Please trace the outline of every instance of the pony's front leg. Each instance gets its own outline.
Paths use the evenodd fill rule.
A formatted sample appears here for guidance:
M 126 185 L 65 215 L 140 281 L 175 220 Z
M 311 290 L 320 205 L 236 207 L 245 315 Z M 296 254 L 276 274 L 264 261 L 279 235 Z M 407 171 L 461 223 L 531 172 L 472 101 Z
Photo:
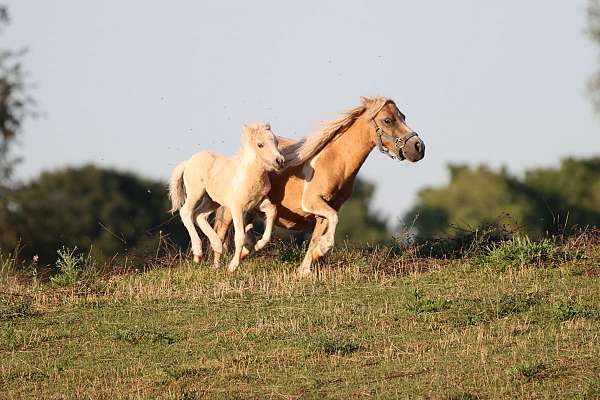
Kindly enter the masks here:
M 324 218 L 318 217 L 316 223 L 312 233 L 311 239 L 304 258 L 302 263 L 298 269 L 296 273 L 300 276 L 306 276 L 310 275 L 311 271 L 311 266 L 313 262 L 317 260 L 320 256 L 314 251 L 317 246 L 318 248 L 319 241 L 321 238 L 327 227 L 327 222 Z
M 216 211 L 215 216 L 214 229 L 219 237 L 220 242 L 222 242 L 223 246 L 223 251 L 227 253 L 228 245 L 228 232 L 232 222 L 231 212 L 228 207 L 221 207 Z
M 255 251 L 260 251 L 270 241 L 272 233 L 273 226 L 277 215 L 277 209 L 275 205 L 266 197 L 259 206 L 259 209 L 266 215 L 265 222 L 265 230 L 263 234 L 261 239 L 256 243 L 255 247 Z
M 235 252 L 233 257 L 228 267 L 228 271 L 233 271 L 239 266 L 241 255 L 245 240 L 244 214 L 241 210 L 235 209 L 231 209 L 231 212 L 233 220 L 235 234 L 234 236 L 235 248 Z
M 338 216 L 337 211 L 330 206 L 324 199 L 319 196 L 314 196 L 307 199 L 303 199 L 304 203 L 303 209 L 316 215 L 326 220 L 326 230 L 324 235 L 317 237 L 313 236 L 311 240 L 315 240 L 314 248 L 310 249 L 303 262 L 297 271 L 298 275 L 305 276 L 311 273 L 310 269 L 312 262 L 323 256 L 333 247 L 334 243 L 335 233 L 338 221 Z

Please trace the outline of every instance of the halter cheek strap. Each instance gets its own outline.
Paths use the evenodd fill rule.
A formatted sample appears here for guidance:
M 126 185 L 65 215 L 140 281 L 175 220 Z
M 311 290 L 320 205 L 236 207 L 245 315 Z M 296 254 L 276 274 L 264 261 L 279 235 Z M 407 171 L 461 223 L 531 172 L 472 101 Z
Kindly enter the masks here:
M 381 108 L 374 113 L 372 118 L 369 120 L 371 124 L 375 130 L 375 140 L 378 147 L 380 151 L 388 156 L 393 159 L 397 159 L 401 161 L 405 159 L 402 149 L 403 149 L 408 141 L 413 137 L 418 137 L 417 133 L 413 131 L 403 137 L 398 137 L 391 135 L 387 133 L 380 127 L 379 127 L 375 121 L 375 117 L 387 103 L 385 103 Z M 385 138 L 395 144 L 395 149 L 391 151 L 383 145 L 382 138 Z

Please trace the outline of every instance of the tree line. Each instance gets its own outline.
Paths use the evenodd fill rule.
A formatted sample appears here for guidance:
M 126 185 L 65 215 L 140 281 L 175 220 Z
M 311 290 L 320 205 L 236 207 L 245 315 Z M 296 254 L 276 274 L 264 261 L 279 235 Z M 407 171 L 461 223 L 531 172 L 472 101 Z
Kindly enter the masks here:
M 511 175 L 504 168 L 496 171 L 485 166 L 471 167 L 464 165 L 449 165 L 450 178 L 448 184 L 438 187 L 425 188 L 419 192 L 416 204 L 403 218 L 404 227 L 413 228 L 421 238 L 453 237 L 465 231 L 472 231 L 491 225 L 501 225 L 508 230 L 523 232 L 533 237 L 548 235 L 567 233 L 573 229 L 600 225 L 600 156 L 585 159 L 565 158 L 557 168 L 535 168 L 526 171 L 523 178 Z
M 419 192 L 415 206 L 405 214 L 401 225 L 395 226 L 373 209 L 372 200 L 375 189 L 374 184 L 358 178 L 353 196 L 341 209 L 337 240 L 363 245 L 390 241 L 397 230 L 408 228 L 421 239 L 449 237 L 495 224 L 536 237 L 567 232 L 573 227 L 600 226 L 600 158 L 579 159 L 567 158 L 556 168 L 538 168 L 527 171 L 522 178 L 513 176 L 503 169 L 494 170 L 485 166 L 471 167 L 463 165 L 449 166 L 450 178 L 448 184 L 423 189 Z M 132 173 L 88 165 L 81 167 L 45 172 L 35 179 L 5 193 L 0 204 L 0 247 L 4 252 L 19 247 L 23 257 L 37 256 L 43 261 L 52 262 L 57 250 L 64 246 L 88 250 L 100 258 L 109 258 L 117 254 L 149 255 L 156 252 L 161 242 L 169 242 L 185 250 L 188 245 L 187 235 L 177 216 L 170 216 L 165 182 L 143 178 Z

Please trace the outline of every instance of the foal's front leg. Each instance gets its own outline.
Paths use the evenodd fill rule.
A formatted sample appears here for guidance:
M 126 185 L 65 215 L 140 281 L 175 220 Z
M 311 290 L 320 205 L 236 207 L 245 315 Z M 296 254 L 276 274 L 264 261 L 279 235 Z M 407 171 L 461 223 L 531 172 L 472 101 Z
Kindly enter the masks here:
M 231 209 L 231 212 L 233 220 L 235 234 L 234 236 L 235 248 L 235 252 L 233 257 L 228 267 L 228 271 L 234 271 L 238 266 L 240 262 L 242 250 L 244 245 L 245 237 L 244 214 L 241 209 Z
M 255 251 L 258 251 L 265 247 L 266 244 L 270 241 L 272 233 L 273 226 L 277 215 L 277 209 L 275 205 L 266 197 L 259 206 L 259 209 L 266 215 L 265 222 L 265 230 L 261 239 L 256 243 L 255 247 Z

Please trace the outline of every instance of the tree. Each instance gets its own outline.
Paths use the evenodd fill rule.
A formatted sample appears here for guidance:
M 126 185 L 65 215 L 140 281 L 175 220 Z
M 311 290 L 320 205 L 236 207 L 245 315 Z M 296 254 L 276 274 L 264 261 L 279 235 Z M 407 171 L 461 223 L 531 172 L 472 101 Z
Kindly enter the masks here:
M 559 168 L 539 168 L 528 171 L 522 180 L 508 174 L 505 170 L 495 171 L 483 166 L 472 168 L 465 166 L 450 166 L 450 180 L 447 185 L 436 188 L 427 188 L 419 192 L 417 204 L 404 217 L 405 227 L 413 224 L 421 238 L 429 238 L 460 235 L 465 230 L 471 231 L 488 225 L 502 225 L 510 230 L 515 229 L 521 230 L 535 237 L 547 234 L 559 233 L 576 226 L 583 227 L 591 225 L 596 226 L 600 224 L 600 158 L 584 159 L 580 160 L 569 158 L 562 161 Z
M 7 49 L 0 49 L 0 191 L 7 186 L 15 165 L 20 159 L 11 157 L 10 150 L 16 139 L 21 133 L 24 120 L 29 116 L 35 115 L 35 102 L 27 92 L 29 87 L 26 81 L 26 75 L 22 68 L 21 59 L 26 49 L 15 50 Z M 9 16 L 7 8 L 0 6 L 0 34 L 9 22 Z
M 545 216 L 543 229 L 550 232 L 555 232 L 570 226 L 600 226 L 600 158 L 581 159 L 565 158 L 558 169 L 546 168 L 538 168 L 526 172 L 524 183 L 534 194 L 537 200 L 542 203 L 539 213 Z
M 22 256 L 28 258 L 37 254 L 41 262 L 48 263 L 54 261 L 56 250 L 64 246 L 77 247 L 83 251 L 91 249 L 97 258 L 110 258 L 117 254 L 147 255 L 156 251 L 160 232 L 185 248 L 189 242 L 187 235 L 177 217 L 171 218 L 167 213 L 169 204 L 164 183 L 140 178 L 135 175 L 108 169 L 101 169 L 90 165 L 79 168 L 71 168 L 45 173 L 26 185 L 13 191 L 10 198 L 7 230 L 2 232 L 0 245 L 6 250 L 12 250 L 20 241 Z
M 494 224 L 501 220 L 510 229 L 515 229 L 521 224 L 532 226 L 535 205 L 527 191 L 519 181 L 508 175 L 506 171 L 495 172 L 484 166 L 472 168 L 462 165 L 450 165 L 450 181 L 448 185 L 438 188 L 427 188 L 420 191 L 418 195 L 418 203 L 404 218 L 405 224 L 410 226 L 413 222 L 418 232 L 419 236 L 429 238 L 455 235 L 461 230 L 474 230 L 486 225 Z
M 356 178 L 354 189 L 352 196 L 341 208 L 339 218 L 339 222 L 336 231 L 336 242 L 346 241 L 357 244 L 376 243 L 383 242 L 390 239 L 390 234 L 385 219 L 372 209 L 372 200 L 375 190 L 374 184 L 359 178 Z
M 27 116 L 34 115 L 34 100 L 27 94 L 28 87 L 20 60 L 25 50 L 0 49 L 0 246 L 14 238 L 8 221 L 10 201 L 8 197 L 10 193 L 10 180 L 15 166 L 20 159 L 12 156 L 10 150 L 15 141 L 21 133 L 23 123 Z M 9 15 L 6 7 L 0 6 L 0 35 L 9 23 Z
M 587 31 L 589 36 L 596 44 L 600 45 L 600 0 L 588 0 L 587 13 L 587 19 L 588 27 Z M 596 72 L 590 79 L 588 83 L 588 88 L 594 105 L 597 111 L 600 112 L 600 72 Z

